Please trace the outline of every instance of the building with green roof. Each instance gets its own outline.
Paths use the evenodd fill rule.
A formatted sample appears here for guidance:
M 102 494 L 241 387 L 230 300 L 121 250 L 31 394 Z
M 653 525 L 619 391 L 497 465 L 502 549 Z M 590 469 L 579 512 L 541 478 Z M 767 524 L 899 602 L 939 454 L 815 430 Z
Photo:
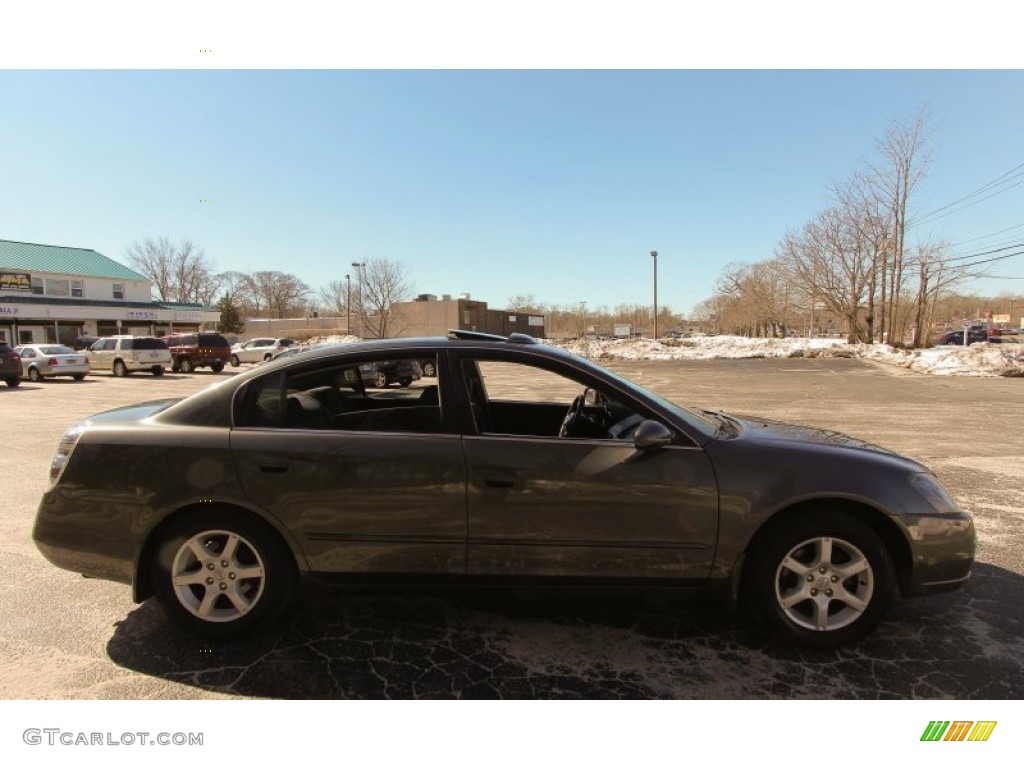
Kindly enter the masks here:
M 175 330 L 195 330 L 220 319 L 216 310 L 200 305 L 153 301 L 152 283 L 147 277 L 112 259 L 91 249 L 30 243 L 0 239 L 0 339 L 14 343 L 52 342 L 70 343 L 80 336 L 100 336 L 117 334 L 158 335 Z

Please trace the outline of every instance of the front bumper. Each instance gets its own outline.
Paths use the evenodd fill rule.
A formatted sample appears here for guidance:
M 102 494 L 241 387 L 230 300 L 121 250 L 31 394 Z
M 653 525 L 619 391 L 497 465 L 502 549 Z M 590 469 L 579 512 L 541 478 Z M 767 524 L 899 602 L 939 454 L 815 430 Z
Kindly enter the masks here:
M 911 545 L 912 567 L 906 594 L 914 596 L 938 593 L 958 589 L 968 580 L 974 560 L 976 548 L 976 533 L 973 521 L 968 515 L 930 515 L 901 520 Z

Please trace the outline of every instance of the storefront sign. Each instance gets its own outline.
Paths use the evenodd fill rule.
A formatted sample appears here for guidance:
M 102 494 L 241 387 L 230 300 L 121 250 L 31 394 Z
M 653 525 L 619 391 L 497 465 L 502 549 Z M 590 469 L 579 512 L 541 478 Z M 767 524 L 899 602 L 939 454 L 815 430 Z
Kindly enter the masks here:
M 19 292 L 31 293 L 32 288 L 31 283 L 31 275 L 27 273 L 0 272 L 0 291 Z
M 156 320 L 158 317 L 157 312 L 152 310 L 128 310 L 127 315 L 129 319 Z
M 17 316 L 19 313 L 19 308 L 14 306 L 10 306 L 0 305 L 0 316 Z

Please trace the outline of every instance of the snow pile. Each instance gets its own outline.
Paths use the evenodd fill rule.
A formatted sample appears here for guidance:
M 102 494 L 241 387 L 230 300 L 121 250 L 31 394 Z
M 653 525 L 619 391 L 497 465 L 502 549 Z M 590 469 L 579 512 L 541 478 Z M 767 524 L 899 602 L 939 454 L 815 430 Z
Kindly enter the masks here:
M 974 344 L 967 348 L 943 346 L 925 350 L 899 350 L 887 345 L 850 344 L 838 339 L 814 339 L 800 338 L 772 339 L 729 336 L 714 336 L 683 339 L 662 339 L 578 340 L 548 343 L 584 357 L 600 361 L 674 360 L 704 360 L 708 359 L 830 357 L 861 358 L 937 375 L 960 375 L 994 377 L 1024 375 L 1024 344 L 1016 343 L 991 344 L 985 343 Z

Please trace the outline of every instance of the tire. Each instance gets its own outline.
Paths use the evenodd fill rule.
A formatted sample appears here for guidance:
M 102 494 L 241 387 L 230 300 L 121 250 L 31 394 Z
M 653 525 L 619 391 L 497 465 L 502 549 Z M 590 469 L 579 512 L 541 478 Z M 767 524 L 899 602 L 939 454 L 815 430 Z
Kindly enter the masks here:
M 408 387 L 412 384 L 412 379 L 410 378 L 403 378 L 399 382 L 402 387 Z
M 172 372 L 176 373 L 180 371 L 180 366 L 176 363 L 172 363 L 171 370 Z
M 785 519 L 766 531 L 751 554 L 745 581 L 745 595 L 755 616 L 781 639 L 805 645 L 831 648 L 855 642 L 870 632 L 883 618 L 895 594 L 894 568 L 891 557 L 880 537 L 869 526 L 847 513 L 820 508 L 815 512 Z
M 195 372 L 195 367 L 192 360 L 186 357 L 187 358 L 181 358 L 179 362 L 179 366 L 181 371 L 186 374 Z
M 219 373 L 223 371 L 225 366 L 223 363 L 212 363 L 211 366 L 211 370 L 215 373 Z
M 237 355 L 232 354 L 230 358 L 230 365 L 233 367 L 239 367 L 240 361 Z
M 21 382 L 21 377 L 9 377 L 5 379 L 6 385 L 11 388 L 15 388 L 19 386 Z
M 378 388 L 383 388 L 387 387 L 388 383 L 387 376 L 383 372 L 377 371 L 374 375 L 374 386 Z
M 79 382 L 84 380 L 86 375 L 87 374 L 78 373 L 80 374 L 72 374 L 72 377 L 74 381 Z
M 44 378 L 36 367 L 33 366 L 28 369 L 28 377 L 30 381 L 35 382 L 40 382 Z
M 125 377 L 129 375 L 129 372 L 123 361 L 118 359 L 114 361 L 112 368 L 112 374 L 116 377 Z
M 153 376 L 158 377 L 163 376 L 165 372 L 165 367 L 157 365 L 159 366 L 152 366 L 151 371 Z
M 263 362 L 267 362 L 271 360 L 272 358 L 272 354 L 268 353 L 266 354 L 265 354 L 263 358 Z
M 269 627 L 277 620 L 293 598 L 298 583 L 296 565 L 288 548 L 278 535 L 262 521 L 237 511 L 203 508 L 173 521 L 162 537 L 152 564 L 152 582 L 156 596 L 168 618 L 183 629 L 201 635 L 226 637 L 250 634 Z
M 422 368 L 422 372 L 424 376 L 429 377 L 436 377 L 436 367 L 434 363 L 430 361 L 423 363 Z

